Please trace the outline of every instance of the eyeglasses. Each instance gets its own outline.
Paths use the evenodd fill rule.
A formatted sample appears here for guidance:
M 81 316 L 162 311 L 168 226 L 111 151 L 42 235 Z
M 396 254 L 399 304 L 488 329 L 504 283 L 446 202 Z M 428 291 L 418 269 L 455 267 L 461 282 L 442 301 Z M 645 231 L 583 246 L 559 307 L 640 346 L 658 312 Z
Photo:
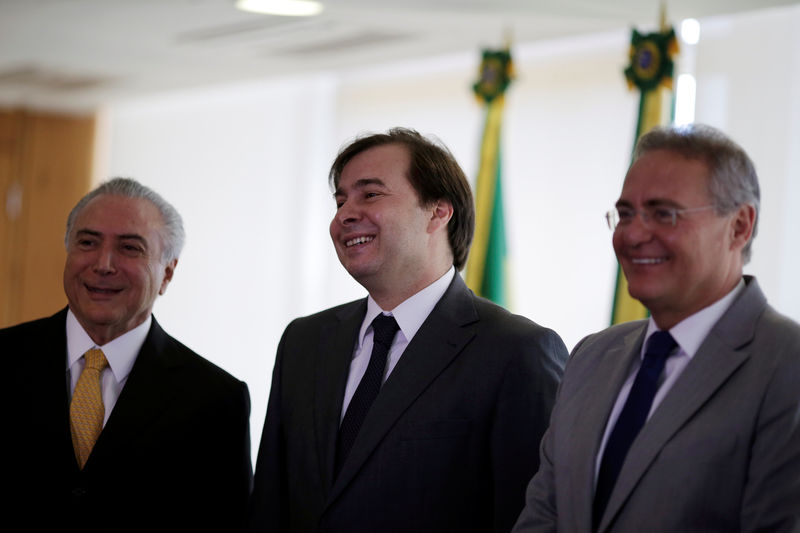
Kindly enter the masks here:
M 621 206 L 610 210 L 605 215 L 609 228 L 613 231 L 619 226 L 626 226 L 632 223 L 638 213 L 641 216 L 644 224 L 652 220 L 656 225 L 664 227 L 675 227 L 677 223 L 678 217 L 688 213 L 698 212 L 714 208 L 716 206 L 710 205 L 697 207 L 680 209 L 671 207 L 659 206 L 648 206 L 638 210 L 628 207 Z

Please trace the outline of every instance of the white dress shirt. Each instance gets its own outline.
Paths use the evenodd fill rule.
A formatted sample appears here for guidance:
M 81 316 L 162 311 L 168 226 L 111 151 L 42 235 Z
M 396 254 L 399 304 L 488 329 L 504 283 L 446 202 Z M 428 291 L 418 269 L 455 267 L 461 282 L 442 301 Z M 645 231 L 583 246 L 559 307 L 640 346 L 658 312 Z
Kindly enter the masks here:
M 104 427 L 123 388 L 134 363 L 149 331 L 152 320 L 151 315 L 140 325 L 102 346 L 97 346 L 80 324 L 70 309 L 67 314 L 66 327 L 68 359 L 67 364 L 67 369 L 70 385 L 70 401 L 80 375 L 85 365 L 84 353 L 93 348 L 100 348 L 108 361 L 109 365 L 101 374 L 101 384 L 102 396 L 105 409 L 103 424 Z
M 400 328 L 391 345 L 383 378 L 384 383 L 393 370 L 407 346 L 445 292 L 456 274 L 453 266 L 444 275 L 391 310 L 382 310 L 370 295 L 367 302 L 367 310 L 360 329 L 350 366 L 340 418 L 340 423 L 368 365 L 373 345 L 373 332 L 371 323 L 379 313 L 394 316 Z
M 649 419 L 692 359 L 711 330 L 732 304 L 736 298 L 745 287 L 743 278 L 733 290 L 716 302 L 681 321 L 669 330 L 678 345 L 678 351 L 669 357 L 666 361 L 661 381 L 648 414 Z M 608 420 L 596 459 L 595 470 L 595 483 L 598 474 L 604 450 L 611 432 L 624 406 L 644 356 L 647 341 L 653 333 L 659 330 L 652 317 L 650 317 L 644 343 L 641 349 L 639 358 L 635 359 L 628 376 L 620 390 Z

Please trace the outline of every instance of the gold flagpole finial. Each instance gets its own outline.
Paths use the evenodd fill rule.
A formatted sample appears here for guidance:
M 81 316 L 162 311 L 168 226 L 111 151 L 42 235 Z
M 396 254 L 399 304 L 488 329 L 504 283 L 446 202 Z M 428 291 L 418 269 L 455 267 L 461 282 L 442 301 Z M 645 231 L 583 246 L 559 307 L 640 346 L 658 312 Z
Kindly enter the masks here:
M 513 42 L 513 29 L 510 27 L 506 27 L 504 33 L 504 44 L 505 50 L 509 51 Z
M 670 28 L 667 21 L 666 8 L 666 2 L 662 1 L 660 4 L 660 14 L 659 23 L 661 32 L 665 32 Z

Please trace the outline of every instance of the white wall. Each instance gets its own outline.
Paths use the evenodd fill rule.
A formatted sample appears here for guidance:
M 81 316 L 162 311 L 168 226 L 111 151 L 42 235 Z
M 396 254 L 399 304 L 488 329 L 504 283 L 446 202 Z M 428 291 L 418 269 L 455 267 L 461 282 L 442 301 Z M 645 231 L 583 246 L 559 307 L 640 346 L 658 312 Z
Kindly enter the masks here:
M 108 135 L 105 175 L 130 175 L 157 189 L 183 213 L 189 239 L 170 290 L 156 305 L 155 314 L 168 331 L 205 356 L 249 383 L 253 405 L 252 430 L 256 447 L 265 411 L 272 363 L 281 332 L 289 320 L 365 294 L 338 264 L 327 232 L 334 205 L 327 184 L 327 170 L 340 145 L 358 133 L 403 125 L 437 136 L 448 145 L 469 175 L 475 175 L 483 116 L 470 91 L 480 58 L 477 49 L 457 55 L 368 69 L 192 91 L 114 105 L 104 111 L 104 129 Z M 570 348 L 586 333 L 607 326 L 616 265 L 603 215 L 616 199 L 629 160 L 638 98 L 627 90 L 622 74 L 627 58 L 629 31 L 514 47 L 518 78 L 509 91 L 504 132 L 504 184 L 512 270 L 512 309 L 558 331 Z M 800 7 L 796 7 L 704 21 L 695 59 L 698 89 L 697 120 L 721 127 L 744 146 L 756 163 L 761 176 L 763 217 L 749 272 L 756 274 L 774 306 L 800 321 L 800 255 L 797 232 L 800 227 L 800 105 L 793 99 L 800 87 Z
M 796 29 L 800 23 L 800 5 L 787 8 L 753 13 L 730 19 L 719 18 L 704 25 L 697 57 L 698 84 L 697 119 L 719 127 L 733 136 L 749 152 L 759 174 L 762 196 L 762 213 L 757 237 L 753 245 L 753 261 L 745 270 L 758 276 L 762 287 L 773 305 L 796 320 L 800 319 L 800 231 L 800 105 L 797 98 L 800 93 L 800 34 Z

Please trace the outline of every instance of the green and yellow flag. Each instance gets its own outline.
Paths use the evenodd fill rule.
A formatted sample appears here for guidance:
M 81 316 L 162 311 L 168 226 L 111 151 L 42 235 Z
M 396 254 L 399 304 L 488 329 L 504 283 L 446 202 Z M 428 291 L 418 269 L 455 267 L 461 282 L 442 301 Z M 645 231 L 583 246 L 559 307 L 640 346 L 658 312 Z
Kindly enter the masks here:
M 630 64 L 625 71 L 629 87 L 640 91 L 639 114 L 636 127 L 635 142 L 645 133 L 657 126 L 671 122 L 674 109 L 673 102 L 672 80 L 674 67 L 673 58 L 679 51 L 674 29 L 667 27 L 662 13 L 661 31 L 644 35 L 633 29 L 630 51 Z M 648 317 L 648 311 L 642 304 L 629 295 L 627 282 L 620 267 L 618 266 L 611 321 L 614 324 Z
M 513 76 L 513 66 L 509 49 L 499 51 L 484 50 L 480 70 L 479 80 L 473 85 L 474 92 L 486 109 L 485 123 L 480 153 L 480 163 L 475 187 L 476 207 L 476 223 L 475 234 L 467 264 L 466 279 L 467 285 L 477 294 L 504 306 L 508 304 L 506 250 L 501 173 L 501 129 L 505 90 L 509 85 Z

